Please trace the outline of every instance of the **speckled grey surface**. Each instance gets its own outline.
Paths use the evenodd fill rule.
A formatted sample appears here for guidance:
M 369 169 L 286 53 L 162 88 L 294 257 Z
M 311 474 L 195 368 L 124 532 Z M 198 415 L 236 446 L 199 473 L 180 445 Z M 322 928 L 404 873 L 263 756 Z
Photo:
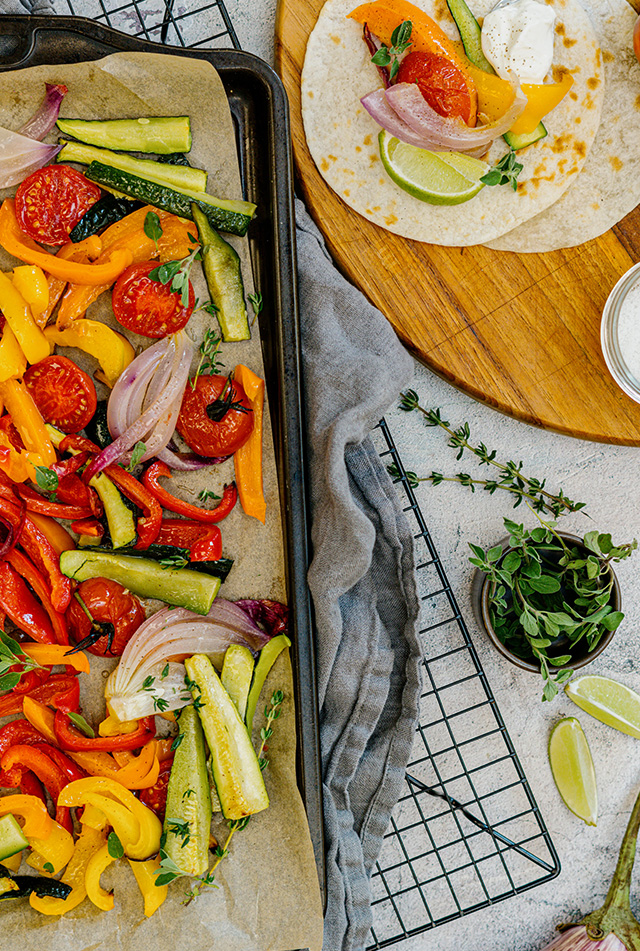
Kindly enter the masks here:
M 467 561 L 467 541 L 488 545 L 502 535 L 502 516 L 510 511 L 498 496 L 473 495 L 457 485 L 423 485 L 416 492 L 507 726 L 564 866 L 559 877 L 545 886 L 393 946 L 399 951 L 536 951 L 551 939 L 555 924 L 582 915 L 602 902 L 615 862 L 618 847 L 640 782 L 640 742 L 618 733 L 588 717 L 563 696 L 550 705 L 540 703 L 538 679 L 517 670 L 499 656 L 478 631 L 470 611 L 469 592 L 471 569 Z M 615 541 L 640 535 L 640 450 L 582 442 L 539 430 L 504 417 L 459 393 L 418 365 L 414 385 L 425 405 L 441 406 L 445 417 L 456 423 L 469 420 L 474 437 L 524 462 L 529 473 L 548 477 L 550 486 L 562 486 L 571 497 L 588 501 L 593 524 L 578 514 L 564 520 L 565 528 L 579 532 L 595 527 L 612 532 Z M 588 828 L 566 810 L 553 785 L 546 752 L 550 727 L 561 716 L 578 715 L 587 734 L 596 767 L 601 811 L 597 828 Z M 588 670 L 613 677 L 640 692 L 640 553 L 618 568 L 626 617 L 610 648 Z M 419 472 L 453 472 L 461 469 L 441 432 L 423 428 L 417 416 L 394 411 L 387 417 L 406 467 Z M 243 48 L 272 61 L 276 0 L 225 0 Z M 90 0 L 75 0 L 79 14 Z M 636 878 L 632 894 L 638 895 L 639 882 Z

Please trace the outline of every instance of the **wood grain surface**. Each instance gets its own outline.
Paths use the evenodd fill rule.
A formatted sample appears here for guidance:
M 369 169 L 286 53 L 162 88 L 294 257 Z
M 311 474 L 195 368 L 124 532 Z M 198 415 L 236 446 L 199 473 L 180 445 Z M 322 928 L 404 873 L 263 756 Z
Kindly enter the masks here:
M 624 272 L 640 259 L 640 207 L 635 210 L 604 235 L 578 247 L 541 254 L 521 254 L 494 251 L 484 247 L 450 248 L 410 241 L 385 231 L 354 212 L 335 195 L 320 176 L 306 146 L 300 105 L 300 78 L 307 41 L 324 0 L 279 0 L 276 34 L 276 62 L 290 99 L 294 155 L 298 178 L 307 206 L 326 238 L 328 247 L 341 270 L 387 316 L 401 339 L 414 355 L 441 376 L 476 398 L 518 419 L 585 439 L 640 446 L 640 406 L 621 392 L 610 376 L 600 352 L 600 319 L 607 295 Z

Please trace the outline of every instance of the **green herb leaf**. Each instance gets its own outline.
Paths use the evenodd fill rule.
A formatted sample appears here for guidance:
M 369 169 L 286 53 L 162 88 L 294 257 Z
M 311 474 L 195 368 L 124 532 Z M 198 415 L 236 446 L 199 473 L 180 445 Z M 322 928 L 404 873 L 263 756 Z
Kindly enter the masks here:
M 112 858 L 117 859 L 124 857 L 124 848 L 117 834 L 113 830 L 109 835 L 107 841 L 108 853 Z
M 49 862 L 45 862 L 43 866 L 43 870 L 51 874 L 54 874 L 55 870 L 53 864 Z
M 184 733 L 178 733 L 175 737 L 170 747 L 171 751 L 175 751 L 179 747 L 182 742 L 184 738 Z
M 158 248 L 158 239 L 162 236 L 163 232 L 159 216 L 155 212 L 151 211 L 146 214 L 143 227 L 145 235 L 152 240 L 153 240 L 156 246 L 156 251 Z
M 77 728 L 88 737 L 95 738 L 96 735 L 94 730 L 81 714 L 74 712 L 68 712 L 68 716 Z
M 140 462 L 145 453 L 147 448 L 145 443 L 139 440 L 132 449 L 130 464 L 126 467 L 128 472 L 132 472 Z
M 35 466 L 36 482 L 39 488 L 48 493 L 57 491 L 59 480 L 57 473 L 48 468 L 41 466 Z
M 486 185 L 491 186 L 507 184 L 511 185 L 513 191 L 517 190 L 517 180 L 519 175 L 522 171 L 524 166 L 517 161 L 515 150 L 510 149 L 496 164 L 491 170 L 479 179 Z

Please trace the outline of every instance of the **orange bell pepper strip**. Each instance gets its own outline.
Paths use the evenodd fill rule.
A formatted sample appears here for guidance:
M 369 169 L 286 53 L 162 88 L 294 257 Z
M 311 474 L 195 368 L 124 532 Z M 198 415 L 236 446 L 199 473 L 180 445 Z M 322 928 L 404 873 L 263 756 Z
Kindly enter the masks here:
M 0 398 L 3 402 L 24 444 L 28 461 L 35 465 L 41 465 L 47 468 L 55 462 L 57 458 L 43 419 L 28 389 L 23 383 L 16 380 L 8 380 L 0 385 Z
M 347 16 L 362 25 L 366 23 L 370 31 L 386 45 L 391 47 L 391 34 L 404 21 L 411 21 L 412 25 L 410 52 L 425 52 L 444 57 L 456 66 L 464 76 L 470 100 L 470 114 L 466 124 L 474 127 L 476 119 L 477 97 L 475 86 L 469 70 L 467 61 L 460 56 L 453 42 L 442 29 L 435 20 L 407 0 L 375 0 L 360 5 Z
M 150 740 L 142 749 L 138 757 L 133 757 L 131 761 L 120 769 L 114 778 L 128 789 L 137 789 L 150 788 L 155 785 L 158 779 L 160 765 L 157 753 L 155 740 Z
M 72 759 L 91 776 L 102 777 L 113 777 L 117 774 L 119 766 L 109 753 L 102 751 L 73 752 L 67 751 L 66 755 Z M 23 702 L 23 713 L 26 718 L 46 739 L 51 744 L 58 745 L 55 735 L 54 726 L 55 712 L 44 704 L 25 695 Z
M 71 893 L 64 899 L 47 896 L 38 897 L 35 893 L 31 893 L 30 898 L 31 907 L 44 914 L 51 915 L 62 915 L 78 906 L 86 896 L 86 871 L 91 859 L 105 844 L 105 834 L 83 825 L 81 833 L 76 843 L 72 857 L 61 880 L 72 887 Z
M 48 539 L 52 547 L 59 556 L 64 550 L 72 550 L 76 548 L 75 541 L 62 525 L 54 518 L 34 512 L 30 512 L 29 517 L 32 521 Z
M 248 441 L 235 452 L 234 460 L 237 488 L 242 507 L 246 514 L 256 518 L 264 524 L 266 515 L 266 505 L 263 488 L 262 457 L 263 414 L 264 396 L 264 381 L 244 365 L 238 365 L 235 369 L 234 378 L 242 386 L 252 406 L 254 426 Z
M 79 263 L 87 264 L 99 257 L 102 251 L 102 239 L 95 234 L 77 243 L 70 243 L 63 245 L 57 253 L 57 257 L 63 260 L 75 261 Z M 42 322 L 38 321 L 41 328 L 45 326 L 67 285 L 67 281 L 49 274 L 48 276 L 49 298 L 48 306 L 42 316 Z
M 62 260 L 59 256 L 50 254 L 44 251 L 33 241 L 20 230 L 15 213 L 14 201 L 6 198 L 0 209 L 0 244 L 10 254 L 27 263 L 39 266 L 44 271 L 60 278 L 79 284 L 97 285 L 113 283 L 122 272 L 132 261 L 131 251 L 125 250 L 115 250 L 103 263 L 101 255 L 100 263 L 90 264 L 83 264 Z
M 34 836 L 40 838 L 46 838 L 50 833 L 53 821 L 49 815 L 42 801 L 35 796 L 16 794 L 0 798 L 0 815 L 5 815 L 9 813 L 24 819 L 23 830 L 25 837 Z
M 160 220 L 163 232 L 158 241 L 159 260 L 163 263 L 168 261 L 181 259 L 189 255 L 193 250 L 198 239 L 197 230 L 193 222 L 173 215 L 168 214 Z M 193 242 L 190 235 L 196 238 Z
M 88 657 L 81 651 L 67 656 L 67 652 L 71 649 L 68 644 L 51 645 L 47 644 L 29 644 L 25 643 L 21 646 L 24 653 L 39 664 L 43 666 L 69 665 L 79 672 L 89 673 L 90 669 Z
M 114 897 L 112 892 L 107 892 L 100 884 L 100 877 L 107 867 L 116 860 L 109 852 L 108 845 L 104 844 L 101 849 L 92 855 L 86 868 L 85 877 L 85 885 L 87 896 L 93 904 L 101 910 L 108 911 L 114 907 Z
M 156 873 L 160 866 L 160 858 L 156 857 L 145 861 L 128 860 L 144 900 L 144 915 L 150 918 L 166 899 L 168 892 L 168 885 L 158 886 Z
M 10 379 L 21 379 L 27 367 L 27 360 L 18 340 L 9 323 L 5 323 L 2 332 L 2 336 L 0 342 L 0 383 Z

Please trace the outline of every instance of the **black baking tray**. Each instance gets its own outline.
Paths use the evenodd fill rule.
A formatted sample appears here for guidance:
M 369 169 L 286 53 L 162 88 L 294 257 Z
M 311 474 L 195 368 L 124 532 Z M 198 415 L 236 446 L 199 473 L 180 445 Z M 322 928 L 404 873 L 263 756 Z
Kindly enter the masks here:
M 254 55 L 236 50 L 199 50 L 172 48 L 134 38 L 82 17 L 0 16 L 0 72 L 45 64 L 63 64 L 94 60 L 119 51 L 137 51 L 184 56 L 206 60 L 218 70 L 226 91 L 235 125 L 245 199 L 255 202 L 259 209 L 248 233 L 256 287 L 263 294 L 264 308 L 259 318 L 268 392 L 271 407 L 283 519 L 286 579 L 290 608 L 298 741 L 297 782 L 305 803 L 322 892 L 325 896 L 325 866 L 314 635 L 310 598 L 306 578 L 309 550 L 309 519 L 305 468 L 299 323 L 297 306 L 296 261 L 288 100 L 281 81 L 268 65 Z

